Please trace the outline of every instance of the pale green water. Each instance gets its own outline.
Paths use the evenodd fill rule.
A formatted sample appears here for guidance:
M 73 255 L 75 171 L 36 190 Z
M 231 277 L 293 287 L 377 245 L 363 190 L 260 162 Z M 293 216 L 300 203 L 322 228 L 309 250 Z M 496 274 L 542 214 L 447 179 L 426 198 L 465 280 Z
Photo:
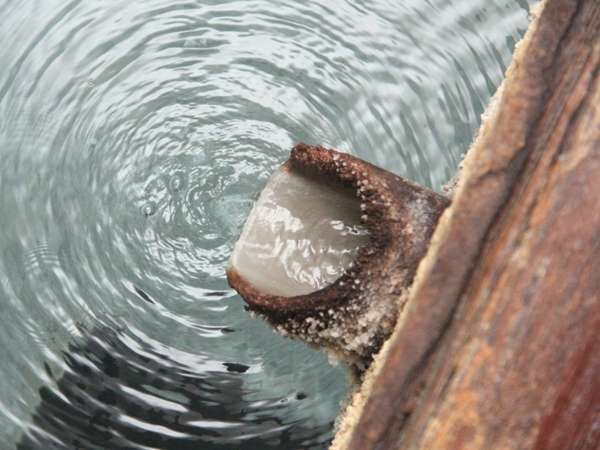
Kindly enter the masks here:
M 265 180 L 298 140 L 338 147 L 437 190 L 452 176 L 480 121 L 480 115 L 501 80 L 515 44 L 527 28 L 527 0 L 295 1 L 148 0 L 143 2 L 111 1 L 0 0 L 0 186 L 0 450 L 19 448 L 102 449 L 124 448 L 207 449 L 325 448 L 347 384 L 342 370 L 328 365 L 326 356 L 274 334 L 264 323 L 250 318 L 240 298 L 227 286 L 223 271 L 242 224 Z

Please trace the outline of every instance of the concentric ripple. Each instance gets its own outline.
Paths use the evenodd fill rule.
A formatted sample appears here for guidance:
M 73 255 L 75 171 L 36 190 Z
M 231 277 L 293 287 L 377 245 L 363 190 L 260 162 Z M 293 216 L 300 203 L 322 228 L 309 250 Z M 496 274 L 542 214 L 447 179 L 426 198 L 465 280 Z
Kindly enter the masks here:
M 294 142 L 303 141 L 338 147 L 437 190 L 448 181 L 477 129 L 482 111 L 501 80 L 513 48 L 527 26 L 528 0 L 340 1 L 211 0 L 73 1 L 0 0 L 0 137 L 0 449 L 238 448 L 323 449 L 332 437 L 333 422 L 349 387 L 342 369 L 328 365 L 326 356 L 274 334 L 263 322 L 251 319 L 224 279 L 225 266 L 245 218 L 270 173 L 285 159 Z

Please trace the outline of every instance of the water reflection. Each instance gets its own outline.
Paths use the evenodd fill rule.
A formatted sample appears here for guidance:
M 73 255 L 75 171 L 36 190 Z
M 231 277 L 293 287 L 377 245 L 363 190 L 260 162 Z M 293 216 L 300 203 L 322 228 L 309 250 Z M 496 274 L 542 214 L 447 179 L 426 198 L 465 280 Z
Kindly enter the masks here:
M 86 337 L 77 343 L 72 343 L 64 354 L 66 370 L 58 379 L 48 364 L 44 366 L 49 377 L 55 381 L 55 387 L 43 386 L 39 391 L 41 402 L 36 409 L 31 423 L 16 448 L 20 450 L 49 449 L 131 449 L 154 448 L 178 450 L 217 449 L 290 449 L 321 448 L 326 445 L 331 422 L 309 427 L 303 421 L 287 420 L 275 414 L 285 403 L 306 401 L 307 395 L 301 391 L 287 397 L 250 402 L 242 374 L 249 370 L 248 366 L 234 362 L 222 363 L 228 373 L 208 364 L 203 368 L 197 363 L 186 366 L 148 345 L 146 341 L 125 331 L 102 326 L 84 333 Z

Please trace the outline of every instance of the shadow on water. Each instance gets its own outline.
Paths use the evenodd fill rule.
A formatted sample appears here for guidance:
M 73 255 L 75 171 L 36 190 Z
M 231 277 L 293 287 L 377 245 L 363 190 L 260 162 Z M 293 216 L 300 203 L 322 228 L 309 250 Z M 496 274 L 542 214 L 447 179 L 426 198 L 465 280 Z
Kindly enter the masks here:
M 63 357 L 68 369 L 56 382 L 56 387 L 42 386 L 39 390 L 41 401 L 34 413 L 32 423 L 24 433 L 17 446 L 17 450 L 76 449 L 94 450 L 155 448 L 176 450 L 221 449 L 312 449 L 326 448 L 330 442 L 323 440 L 323 436 L 328 436 L 333 423 L 309 428 L 300 423 L 286 424 L 280 417 L 264 412 L 264 401 L 256 402 L 245 400 L 243 374 L 249 367 L 236 363 L 224 363 L 229 373 L 216 372 L 194 373 L 183 368 L 165 354 L 159 354 L 138 338 L 131 336 L 122 329 L 101 326 L 93 329 L 81 343 L 72 343 Z M 294 401 L 301 401 L 307 397 L 304 393 L 297 393 Z M 46 363 L 46 371 L 51 378 L 56 378 Z M 130 347 L 133 338 L 136 351 Z

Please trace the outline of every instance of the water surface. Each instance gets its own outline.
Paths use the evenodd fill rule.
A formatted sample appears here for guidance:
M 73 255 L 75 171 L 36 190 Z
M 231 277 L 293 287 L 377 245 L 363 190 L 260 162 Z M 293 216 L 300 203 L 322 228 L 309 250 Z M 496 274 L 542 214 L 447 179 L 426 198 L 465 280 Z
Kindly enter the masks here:
M 268 0 L 173 0 L 123 1 L 0 0 L 0 187 L 0 449 L 52 449 L 325 448 L 332 435 L 332 425 L 348 387 L 343 370 L 329 365 L 325 355 L 274 334 L 263 322 L 249 318 L 240 299 L 227 285 L 223 271 L 247 213 L 268 177 L 298 141 L 335 146 L 437 190 L 452 176 L 480 121 L 480 114 L 501 80 L 515 44 L 527 27 L 527 0 L 284 1 Z

